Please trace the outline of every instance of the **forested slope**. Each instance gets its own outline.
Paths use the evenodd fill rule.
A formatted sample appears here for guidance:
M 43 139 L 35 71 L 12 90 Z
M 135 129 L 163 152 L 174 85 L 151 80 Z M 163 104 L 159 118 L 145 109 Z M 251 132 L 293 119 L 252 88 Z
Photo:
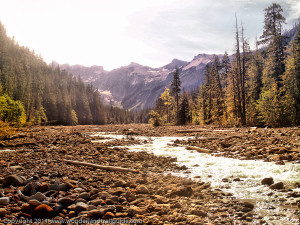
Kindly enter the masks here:
M 12 39 L 7 36 L 4 26 L 0 22 L 0 89 L 2 98 L 21 102 L 25 112 L 27 122 L 35 124 L 48 121 L 56 121 L 57 124 L 69 125 L 80 124 L 92 124 L 119 123 L 130 122 L 129 113 L 123 110 L 110 107 L 104 107 L 100 99 L 98 91 L 91 85 L 86 86 L 81 79 L 73 76 L 65 71 L 58 68 L 47 65 L 42 58 L 38 56 L 32 51 L 25 47 L 20 46 Z M 1 121 L 9 121 L 7 105 L 6 103 L 1 106 L 2 114 Z

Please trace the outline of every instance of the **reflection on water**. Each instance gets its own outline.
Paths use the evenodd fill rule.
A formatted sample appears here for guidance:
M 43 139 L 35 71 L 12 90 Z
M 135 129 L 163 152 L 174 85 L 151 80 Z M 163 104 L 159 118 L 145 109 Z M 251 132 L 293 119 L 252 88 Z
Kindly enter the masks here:
M 261 180 L 266 177 L 273 177 L 275 182 L 283 182 L 286 188 L 295 191 L 300 191 L 300 189 L 295 189 L 295 183 L 300 183 L 300 164 L 287 163 L 284 165 L 278 165 L 273 162 L 266 162 L 254 160 L 242 160 L 215 156 L 191 150 L 186 150 L 185 147 L 175 147 L 170 145 L 179 137 L 154 137 L 150 143 L 140 145 L 128 146 L 129 151 L 144 151 L 158 155 L 177 157 L 178 164 L 188 166 L 190 173 L 179 172 L 174 174 L 180 176 L 189 177 L 196 180 L 199 179 L 206 182 L 210 182 L 212 187 L 222 189 L 223 191 L 232 193 L 236 198 L 243 199 L 247 199 L 256 203 L 255 212 L 270 224 L 299 224 L 299 219 L 288 209 L 284 209 L 279 204 L 279 199 L 283 201 L 291 199 L 286 199 L 287 192 L 274 191 L 265 186 L 261 185 Z M 121 135 L 104 135 L 104 137 L 116 138 L 119 139 Z

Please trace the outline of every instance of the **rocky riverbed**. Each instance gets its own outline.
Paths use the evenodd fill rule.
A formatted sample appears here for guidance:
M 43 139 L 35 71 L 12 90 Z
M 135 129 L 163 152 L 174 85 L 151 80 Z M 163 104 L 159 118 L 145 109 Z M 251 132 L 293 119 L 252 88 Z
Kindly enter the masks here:
M 230 157 L 245 159 L 265 159 L 279 162 L 292 161 L 296 163 L 299 161 L 299 129 L 295 128 L 278 129 L 242 128 L 226 130 L 213 127 L 205 128 L 196 126 L 184 127 L 161 127 L 155 128 L 149 125 L 106 125 L 102 126 L 52 127 L 35 127 L 21 130 L 11 139 L 0 142 L 1 151 L 0 156 L 1 181 L 0 198 L 0 215 L 2 223 L 20 223 L 20 221 L 37 222 L 49 219 L 60 221 L 87 219 L 84 222 L 90 222 L 94 219 L 115 219 L 124 224 L 134 223 L 145 224 L 243 224 L 264 223 L 264 219 L 253 211 L 255 205 L 250 200 L 237 200 L 229 193 L 210 187 L 209 183 L 173 176 L 165 171 L 185 171 L 186 167 L 175 164 L 177 158 L 157 156 L 144 152 L 129 152 L 124 146 L 146 143 L 151 140 L 133 138 L 137 136 L 181 136 L 188 135 L 191 139 L 174 142 L 178 145 L 186 145 L 190 148 L 195 148 L 200 151 L 204 149 Z M 63 159 L 91 163 L 108 166 L 121 167 L 138 170 L 139 173 L 110 171 L 85 166 L 71 165 L 61 161 Z M 96 132 L 112 132 L 119 134 L 126 135 L 127 139 L 122 139 L 103 142 L 94 141 L 90 135 Z M 298 215 L 300 202 L 295 191 L 295 214 Z

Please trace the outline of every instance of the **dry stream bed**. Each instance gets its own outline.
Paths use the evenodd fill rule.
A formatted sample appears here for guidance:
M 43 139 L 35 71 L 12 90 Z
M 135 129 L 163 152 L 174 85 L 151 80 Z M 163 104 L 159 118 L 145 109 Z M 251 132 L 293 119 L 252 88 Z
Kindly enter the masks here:
M 99 126 L 54 127 L 38 127 L 22 130 L 12 139 L 0 142 L 0 164 L 1 174 L 0 203 L 0 221 L 4 223 L 23 220 L 54 219 L 65 221 L 79 219 L 115 219 L 120 221 L 137 222 L 143 224 L 299 224 L 300 204 L 300 151 L 300 128 L 267 129 L 261 128 L 243 128 L 226 130 L 221 128 L 192 126 L 186 127 L 161 127 L 155 128 L 148 125 L 105 125 Z M 62 159 L 137 170 L 139 173 L 111 171 L 79 165 L 68 164 Z

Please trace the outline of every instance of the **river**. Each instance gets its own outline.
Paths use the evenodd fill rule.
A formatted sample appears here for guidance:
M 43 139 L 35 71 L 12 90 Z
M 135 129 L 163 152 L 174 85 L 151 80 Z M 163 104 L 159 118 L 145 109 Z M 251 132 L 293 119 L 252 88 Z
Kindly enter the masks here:
M 183 139 L 178 137 L 152 137 L 151 140 L 147 137 L 133 137 L 143 140 L 148 140 L 148 143 L 139 145 L 125 146 L 131 151 L 145 151 L 156 155 L 176 157 L 178 165 L 185 165 L 189 171 L 179 172 L 172 172 L 174 175 L 188 177 L 195 180 L 209 182 L 212 188 L 220 189 L 225 192 L 230 193 L 236 198 L 250 201 L 255 204 L 254 212 L 257 216 L 257 219 L 262 219 L 271 224 L 299 224 L 299 217 L 295 216 L 294 212 L 298 205 L 291 206 L 291 204 L 283 204 L 286 202 L 295 202 L 300 199 L 286 197 L 293 192 L 300 192 L 300 188 L 295 188 L 295 184 L 300 182 L 300 164 L 291 163 L 287 162 L 283 165 L 279 165 L 272 162 L 265 162 L 261 160 L 243 160 L 221 157 L 215 155 L 202 153 L 192 150 L 187 150 L 182 146 L 174 146 L 172 145 L 176 139 Z M 266 177 L 272 177 L 275 182 L 283 182 L 286 191 L 280 191 L 272 190 L 267 186 L 261 184 L 261 180 Z M 115 139 L 127 138 L 121 135 L 99 133 L 94 135 L 101 137 L 102 141 L 109 141 Z

